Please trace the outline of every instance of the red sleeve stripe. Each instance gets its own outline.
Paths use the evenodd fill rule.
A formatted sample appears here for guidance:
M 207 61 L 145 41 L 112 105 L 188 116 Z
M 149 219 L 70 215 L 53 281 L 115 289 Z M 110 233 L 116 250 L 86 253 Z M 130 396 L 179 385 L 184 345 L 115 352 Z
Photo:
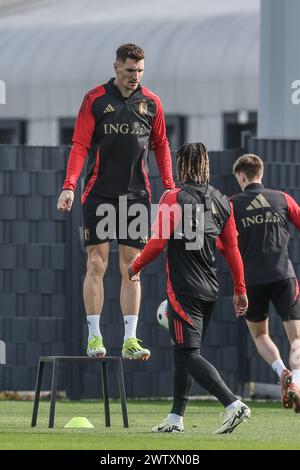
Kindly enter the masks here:
M 181 209 L 177 202 L 177 195 L 181 188 L 176 188 L 171 190 L 167 190 L 161 197 L 159 204 L 158 212 L 155 220 L 151 228 L 152 233 L 161 238 L 165 239 L 169 239 L 179 222 L 181 218 L 182 214 Z
M 143 94 L 149 98 L 150 98 L 155 102 L 156 106 L 160 103 L 160 101 L 159 97 L 147 88 L 143 86 L 141 86 L 141 90 Z
M 171 305 L 174 310 L 183 320 L 192 325 L 193 324 L 191 318 L 186 314 L 177 300 L 177 299 L 170 280 L 169 272 L 168 259 L 167 262 L 166 266 L 167 276 L 167 291 L 168 299 Z
M 300 230 L 300 208 L 296 201 L 288 194 L 283 192 L 282 193 L 285 198 L 287 204 L 288 214 L 288 218 L 291 223 L 299 230 Z
M 177 203 L 177 195 L 181 190 L 180 186 L 179 188 L 175 188 L 170 190 L 166 190 L 162 195 L 160 199 L 159 204 L 167 204 L 171 207 L 173 205 Z
M 152 193 L 151 192 L 151 188 L 148 176 L 146 170 L 144 161 L 142 158 L 142 163 L 141 167 L 143 176 L 145 181 L 146 188 L 149 194 L 150 202 L 151 202 Z
M 105 88 L 103 85 L 99 85 L 101 86 L 96 87 L 88 92 L 85 95 L 79 110 L 79 114 L 80 113 L 84 116 L 86 109 L 88 101 L 90 100 L 90 105 L 92 105 L 96 98 L 103 96 L 106 92 Z
M 63 188 L 69 188 L 75 191 L 77 182 L 82 170 L 86 156 L 88 155 L 95 128 L 95 119 L 92 108 L 92 105 L 96 98 L 103 96 L 105 93 L 105 87 L 101 85 L 88 92 L 84 98 L 77 117 L 73 134 L 72 143 L 73 143 L 68 161 L 66 177 Z
M 82 205 L 85 202 L 88 196 L 94 185 L 99 173 L 100 161 L 100 153 L 98 148 L 96 155 L 96 158 L 94 167 L 92 175 L 86 187 L 81 199 Z
M 169 189 L 175 187 L 172 172 L 172 159 L 169 144 L 166 133 L 165 117 L 160 99 L 156 95 L 146 88 L 142 86 L 142 93 L 153 101 L 156 107 L 156 112 L 152 124 L 151 138 L 151 142 L 155 155 L 156 160 L 162 180 L 164 187 Z
M 299 285 L 298 280 L 296 277 L 295 280 L 296 284 L 295 289 L 295 293 L 293 301 L 294 299 L 294 303 L 295 303 L 299 295 Z

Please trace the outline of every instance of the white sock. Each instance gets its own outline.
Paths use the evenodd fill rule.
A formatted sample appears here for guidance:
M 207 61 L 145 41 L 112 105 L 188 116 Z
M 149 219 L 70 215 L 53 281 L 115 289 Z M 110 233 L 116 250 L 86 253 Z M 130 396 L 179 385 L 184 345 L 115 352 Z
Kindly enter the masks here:
M 236 400 L 225 408 L 227 410 L 231 410 L 237 408 L 237 406 L 241 405 L 243 403 L 240 400 Z
M 286 369 L 286 367 L 283 362 L 281 358 L 276 360 L 272 363 L 272 368 L 277 374 L 279 378 L 280 380 L 281 378 L 281 376 L 284 369 Z
M 124 318 L 124 328 L 125 326 L 124 341 L 125 341 L 129 338 L 136 338 L 136 331 L 138 320 L 138 316 L 133 314 L 131 315 L 125 315 Z
M 90 340 L 92 336 L 98 336 L 102 337 L 100 330 L 100 315 L 87 315 L 87 321 L 89 333 L 89 337 L 87 338 Z
M 300 387 L 300 370 L 296 369 L 295 369 L 293 370 L 292 371 L 292 381 L 291 383 L 295 384 L 299 389 Z
M 172 413 L 168 415 L 168 420 L 170 420 L 172 422 L 178 422 L 183 423 L 183 417 L 179 415 Z

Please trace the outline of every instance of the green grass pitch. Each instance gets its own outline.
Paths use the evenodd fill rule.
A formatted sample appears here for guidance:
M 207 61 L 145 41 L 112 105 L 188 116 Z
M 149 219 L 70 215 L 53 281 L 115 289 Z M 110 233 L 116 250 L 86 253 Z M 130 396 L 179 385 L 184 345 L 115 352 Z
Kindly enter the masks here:
M 170 409 L 170 401 L 128 401 L 129 429 L 123 429 L 121 407 L 118 401 L 111 400 L 111 428 L 105 429 L 103 403 L 94 401 L 83 401 L 79 402 L 57 401 L 55 427 L 49 430 L 47 426 L 49 407 L 49 402 L 41 401 L 37 427 L 30 428 L 32 402 L 10 401 L 0 401 L 0 450 L 17 449 L 32 449 L 125 450 L 170 450 L 239 449 L 300 449 L 300 415 L 291 410 L 285 410 L 280 403 L 269 402 L 265 403 L 249 402 L 252 412 L 252 418 L 249 422 L 239 425 L 233 433 L 228 435 L 212 435 L 213 431 L 217 428 L 220 421 L 219 413 L 223 408 L 215 401 L 191 401 L 186 412 L 184 434 L 152 434 L 151 428 L 165 418 Z M 86 416 L 94 426 L 94 429 L 64 429 L 65 424 L 74 416 Z

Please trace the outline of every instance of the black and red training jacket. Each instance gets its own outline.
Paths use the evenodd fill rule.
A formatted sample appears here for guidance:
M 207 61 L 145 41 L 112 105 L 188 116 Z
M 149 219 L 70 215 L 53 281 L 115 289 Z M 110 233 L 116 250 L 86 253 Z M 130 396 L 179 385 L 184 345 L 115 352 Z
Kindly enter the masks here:
M 175 186 L 172 175 L 172 163 L 169 145 L 166 134 L 165 118 L 160 100 L 156 95 L 146 88 L 140 85 L 129 97 L 124 97 L 112 80 L 93 89 L 86 94 L 79 111 L 74 131 L 71 150 L 67 168 L 67 174 L 63 187 L 74 191 L 86 157 L 88 156 L 88 166 L 82 198 L 82 204 L 89 197 L 98 197 L 117 198 L 122 195 L 127 195 L 129 199 L 152 197 L 148 177 L 148 153 L 150 144 L 154 151 L 164 187 L 171 188 Z
M 288 221 L 292 223 L 300 231 L 300 208 L 294 199 L 289 195 L 281 191 L 270 189 L 259 183 L 251 183 L 246 187 L 244 192 L 235 195 L 230 198 L 233 206 L 236 223 L 239 235 L 238 239 L 239 249 L 243 259 L 246 284 L 251 285 L 272 283 L 285 279 L 296 277 L 289 254 L 288 247 L 290 236 Z

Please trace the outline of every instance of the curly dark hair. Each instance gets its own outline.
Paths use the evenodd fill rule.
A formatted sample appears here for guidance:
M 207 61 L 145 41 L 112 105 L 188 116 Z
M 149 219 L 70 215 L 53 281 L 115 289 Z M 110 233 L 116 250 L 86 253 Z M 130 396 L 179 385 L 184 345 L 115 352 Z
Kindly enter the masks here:
M 209 162 L 208 153 L 206 148 L 204 144 L 200 143 L 185 143 L 178 150 L 176 159 L 177 175 L 178 180 L 182 182 L 191 181 L 202 183 L 208 183 L 209 179 Z
M 132 43 L 129 43 L 119 46 L 116 52 L 116 60 L 120 60 L 124 62 L 125 62 L 127 58 L 134 59 L 132 60 L 139 61 L 143 59 L 144 59 L 144 51 L 138 46 Z

